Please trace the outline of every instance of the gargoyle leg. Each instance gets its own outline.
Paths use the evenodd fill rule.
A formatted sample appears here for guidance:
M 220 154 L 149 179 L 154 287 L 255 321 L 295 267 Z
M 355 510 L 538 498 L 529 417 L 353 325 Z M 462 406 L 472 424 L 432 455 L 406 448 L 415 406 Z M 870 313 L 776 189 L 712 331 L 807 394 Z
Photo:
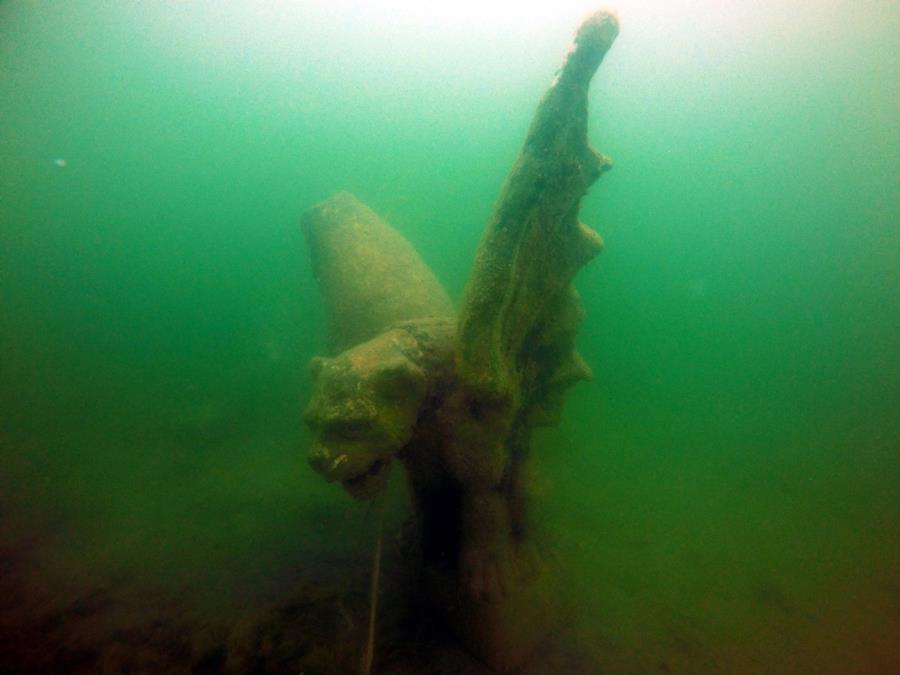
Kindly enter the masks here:
M 513 590 L 515 575 L 514 551 L 510 539 L 511 528 L 508 505 L 504 495 L 496 489 L 465 493 L 463 503 L 462 526 L 466 540 L 462 553 L 462 582 L 465 588 L 473 597 L 493 602 L 498 601 Z

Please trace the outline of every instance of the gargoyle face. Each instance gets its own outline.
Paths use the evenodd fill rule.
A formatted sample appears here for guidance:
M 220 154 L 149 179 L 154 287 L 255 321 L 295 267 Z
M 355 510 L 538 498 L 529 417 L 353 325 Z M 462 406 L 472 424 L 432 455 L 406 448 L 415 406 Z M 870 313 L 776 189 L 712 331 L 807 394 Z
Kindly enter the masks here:
M 398 451 L 404 447 L 411 437 L 425 389 L 425 375 L 400 349 L 403 339 L 392 330 L 330 359 L 316 357 L 310 366 L 315 383 L 312 399 L 305 413 L 305 419 L 314 436 L 309 452 L 309 464 L 329 482 L 339 481 L 352 496 L 358 499 L 369 499 L 375 496 L 385 484 L 388 466 Z

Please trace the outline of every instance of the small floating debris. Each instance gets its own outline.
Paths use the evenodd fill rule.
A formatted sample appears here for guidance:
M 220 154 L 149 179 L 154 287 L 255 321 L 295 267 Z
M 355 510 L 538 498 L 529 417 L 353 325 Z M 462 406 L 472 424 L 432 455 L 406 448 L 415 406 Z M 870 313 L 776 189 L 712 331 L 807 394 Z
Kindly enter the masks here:
M 61 168 L 66 168 L 67 166 L 67 161 L 63 158 L 57 158 L 53 160 L 53 164 L 58 167 Z
M 706 279 L 700 278 L 696 278 L 689 281 L 687 286 L 689 295 L 695 298 L 702 298 L 707 295 L 708 285 Z

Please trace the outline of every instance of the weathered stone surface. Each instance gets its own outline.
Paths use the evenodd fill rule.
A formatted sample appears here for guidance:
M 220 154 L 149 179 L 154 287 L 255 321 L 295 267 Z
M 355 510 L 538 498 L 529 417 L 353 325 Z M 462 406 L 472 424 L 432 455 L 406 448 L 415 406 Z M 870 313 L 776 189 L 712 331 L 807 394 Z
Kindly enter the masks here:
M 447 440 L 445 454 L 448 468 L 463 487 L 462 510 L 461 577 L 472 593 L 495 601 L 509 594 L 524 552 L 530 552 L 527 516 L 519 475 L 529 452 L 532 426 L 556 421 L 565 389 L 590 375 L 590 370 L 574 349 L 574 339 L 582 312 L 571 282 L 576 272 L 602 249 L 601 238 L 577 219 L 580 199 L 611 162 L 590 147 L 587 140 L 587 96 L 590 80 L 619 31 L 616 16 L 601 10 L 587 19 L 578 30 L 566 60 L 539 105 L 522 150 L 507 179 L 479 247 L 458 319 L 455 366 L 458 385 L 443 408 L 456 419 Z
M 333 355 L 375 337 L 390 324 L 400 321 L 430 317 L 447 317 L 453 315 L 452 303 L 440 283 L 409 242 L 368 207 L 348 192 L 339 192 L 308 210 L 302 218 L 302 228 L 309 247 L 314 270 L 324 301 L 328 325 L 329 353 Z
M 460 310 L 457 349 L 457 372 L 471 394 L 485 400 L 504 400 L 515 407 L 521 388 L 529 386 L 528 365 L 535 360 L 531 337 L 559 315 L 558 305 L 569 302 L 567 289 L 575 273 L 603 248 L 599 235 L 577 220 L 580 201 L 591 184 L 612 165 L 610 160 L 592 149 L 587 142 L 587 93 L 590 79 L 618 32 L 618 24 L 613 14 L 599 12 L 588 19 L 577 32 L 569 55 L 540 103 L 522 149 L 504 185 L 498 204 L 485 230 Z
M 346 350 L 333 358 L 313 360 L 316 385 L 306 418 L 315 436 L 309 461 L 326 479 L 340 481 L 356 498 L 370 498 L 379 491 L 386 468 L 395 457 L 404 463 L 413 504 L 418 558 L 436 608 L 473 653 L 500 670 L 517 665 L 551 628 L 552 577 L 542 565 L 527 511 L 528 460 L 533 427 L 558 422 L 565 391 L 577 381 L 590 378 L 591 370 L 575 350 L 575 336 L 584 314 L 571 279 L 602 247 L 601 237 L 578 220 L 580 199 L 611 162 L 587 145 L 587 94 L 590 80 L 619 31 L 616 16 L 601 10 L 583 22 L 563 65 L 539 105 L 522 150 L 507 179 L 479 247 L 457 322 L 453 321 L 447 296 L 407 242 L 349 194 L 338 194 L 307 213 L 304 224 L 329 317 L 332 351 Z
M 305 420 L 315 436 L 309 452 L 310 465 L 329 481 L 339 481 L 354 497 L 363 499 L 373 497 L 384 484 L 390 462 L 410 444 L 424 408 L 430 407 L 441 396 L 437 389 L 446 383 L 452 358 L 454 323 L 451 319 L 427 319 L 396 324 L 383 333 L 332 358 L 316 357 L 310 366 L 315 383 L 313 396 L 305 414 Z

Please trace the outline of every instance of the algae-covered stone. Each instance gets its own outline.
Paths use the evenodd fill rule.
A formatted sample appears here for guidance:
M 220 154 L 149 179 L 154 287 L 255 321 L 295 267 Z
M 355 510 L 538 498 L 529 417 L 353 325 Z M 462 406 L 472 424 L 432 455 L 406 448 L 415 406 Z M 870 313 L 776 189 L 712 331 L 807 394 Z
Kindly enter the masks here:
M 316 386 L 306 417 L 314 436 L 309 461 L 326 479 L 339 481 L 357 498 L 371 498 L 383 483 L 383 471 L 394 457 L 403 461 L 412 498 L 421 567 L 434 586 L 427 592 L 438 607 L 452 602 L 453 611 L 439 610 L 471 652 L 500 671 L 519 665 L 543 635 L 552 632 L 551 615 L 538 600 L 549 587 L 528 515 L 528 465 L 533 427 L 558 422 L 564 392 L 577 381 L 590 378 L 590 369 L 575 349 L 575 337 L 584 313 L 571 281 L 578 270 L 600 251 L 603 240 L 577 218 L 581 197 L 612 162 L 589 146 L 587 138 L 587 96 L 590 80 L 619 31 L 616 15 L 600 10 L 581 25 L 563 65 L 539 105 L 520 154 L 507 179 L 481 241 L 457 322 L 446 293 L 407 241 L 351 195 L 340 192 L 306 213 L 303 224 L 328 314 L 331 358 L 315 360 Z
M 308 210 L 302 218 L 302 228 L 309 246 L 313 267 L 323 297 L 328 324 L 329 352 L 335 354 L 373 338 L 392 323 L 412 319 L 453 316 L 452 303 L 440 283 L 409 242 L 368 207 L 348 192 L 339 192 Z
M 313 468 L 330 482 L 340 482 L 351 495 L 360 499 L 372 498 L 384 484 L 391 461 L 410 444 L 426 398 L 437 399 L 436 389 L 447 377 L 447 365 L 452 362 L 452 342 L 454 326 L 452 320 L 426 319 L 400 323 L 373 338 L 332 358 L 315 357 L 311 364 L 314 386 L 313 396 L 305 414 L 307 425 L 314 434 L 309 453 L 309 461 Z

